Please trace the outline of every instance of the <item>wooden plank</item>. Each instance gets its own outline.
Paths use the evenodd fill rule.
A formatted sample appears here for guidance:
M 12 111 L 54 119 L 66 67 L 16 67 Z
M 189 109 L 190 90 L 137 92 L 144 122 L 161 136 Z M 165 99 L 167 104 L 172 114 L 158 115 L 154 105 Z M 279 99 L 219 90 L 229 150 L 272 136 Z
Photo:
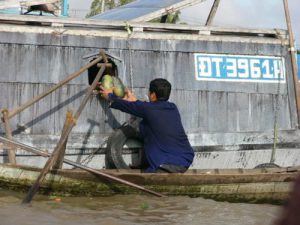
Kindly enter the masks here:
M 284 174 L 277 175 L 276 180 L 280 181 L 265 182 L 259 179 L 254 183 L 243 183 L 219 184 L 203 184 L 195 182 L 194 186 L 185 181 L 184 177 L 189 177 L 192 175 L 178 174 L 169 175 L 167 174 L 146 174 L 143 177 L 141 173 L 133 173 L 113 172 L 108 170 L 104 171 L 117 177 L 129 179 L 154 190 L 163 190 L 165 194 L 176 195 L 187 195 L 200 196 L 225 201 L 243 202 L 244 201 L 249 202 L 260 201 L 273 203 L 286 200 L 291 190 L 292 184 L 297 175 L 296 173 L 288 175 Z M 84 171 L 75 170 L 69 171 L 59 171 L 55 175 L 46 177 L 42 192 L 47 195 L 47 184 L 52 184 L 53 191 L 59 193 L 67 193 L 73 196 L 106 196 L 109 194 L 113 195 L 120 192 L 130 194 L 137 193 L 136 191 L 128 187 L 114 183 L 112 190 L 104 179 L 99 179 L 99 177 Z M 36 168 L 20 168 L 1 165 L 0 178 L 3 184 L 8 187 L 12 187 L 16 190 L 24 190 L 24 186 L 30 184 L 40 171 Z M 178 177 L 182 178 L 174 185 L 170 182 L 165 182 L 165 180 L 176 181 Z M 195 174 L 200 180 L 201 176 Z M 143 184 L 145 179 L 148 184 Z
M 289 12 L 288 2 L 287 0 L 283 0 L 285 13 L 286 21 L 288 29 L 289 39 L 290 49 L 292 68 L 293 75 L 295 94 L 296 103 L 298 118 L 298 127 L 297 125 L 298 129 L 300 125 L 300 89 L 299 85 L 298 76 L 297 65 L 295 51 L 296 53 L 294 42 L 294 37 L 292 29 L 291 20 Z
M 211 9 L 205 25 L 207 26 L 211 26 L 212 23 L 217 11 L 220 1 L 221 0 L 214 0 L 214 2 Z
M 68 138 L 67 139 L 64 143 L 64 144 L 61 149 L 58 153 L 56 160 L 56 161 L 53 166 L 53 169 L 62 169 L 63 161 L 65 154 L 67 142 Z M 61 135 L 62 135 L 66 132 L 68 124 L 69 124 L 72 119 L 73 115 L 72 111 L 70 110 L 68 110 L 66 116 L 65 122 L 62 131 Z
M 12 132 L 11 127 L 9 121 L 8 114 L 9 114 L 7 109 L 3 109 L 5 110 L 2 110 L 3 120 L 5 127 L 6 137 L 11 140 L 12 138 Z M 14 164 L 12 165 L 16 164 L 16 156 L 15 151 L 16 153 L 16 147 L 14 146 L 9 146 L 8 151 L 7 149 L 8 155 L 8 159 L 9 163 Z

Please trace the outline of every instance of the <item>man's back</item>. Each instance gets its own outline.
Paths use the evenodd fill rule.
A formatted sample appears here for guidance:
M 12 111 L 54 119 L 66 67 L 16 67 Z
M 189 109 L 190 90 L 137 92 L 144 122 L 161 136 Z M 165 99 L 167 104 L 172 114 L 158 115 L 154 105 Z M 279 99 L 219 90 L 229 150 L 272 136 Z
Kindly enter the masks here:
M 143 102 L 139 101 L 133 102 L 129 102 L 119 99 L 115 99 L 110 107 L 144 118 L 140 124 L 140 130 L 144 140 L 144 146 L 146 157 L 150 166 L 145 172 L 155 172 L 161 164 L 171 164 L 181 166 L 188 168 L 193 161 L 194 153 L 191 147 L 182 125 L 180 115 L 175 104 L 167 101 Z
M 150 166 L 144 172 L 158 172 L 163 171 L 172 172 L 185 172 L 193 161 L 194 153 L 183 128 L 179 112 L 175 104 L 168 102 L 171 91 L 171 84 L 166 79 L 160 78 L 150 81 L 148 96 L 150 102 L 144 102 L 137 100 L 135 96 L 128 90 L 126 96 L 122 99 L 118 98 L 112 94 L 112 89 L 106 91 L 102 86 L 100 92 L 103 97 L 111 102 L 111 107 L 144 119 L 140 124 L 140 130 L 144 140 L 144 149 L 147 160 Z

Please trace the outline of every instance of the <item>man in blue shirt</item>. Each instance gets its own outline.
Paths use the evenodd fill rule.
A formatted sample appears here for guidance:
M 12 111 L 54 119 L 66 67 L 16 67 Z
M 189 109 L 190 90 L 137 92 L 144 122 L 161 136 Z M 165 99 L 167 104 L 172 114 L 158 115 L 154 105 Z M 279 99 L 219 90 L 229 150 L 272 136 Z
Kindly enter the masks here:
M 111 107 L 144 119 L 140 123 L 139 128 L 144 141 L 144 147 L 145 155 L 149 165 L 145 172 L 165 172 L 174 173 L 178 172 L 183 173 L 187 170 L 193 161 L 194 156 L 194 152 L 189 142 L 186 134 L 183 128 L 180 115 L 176 105 L 168 101 L 171 90 L 171 84 L 165 79 L 158 78 L 151 81 L 148 95 L 150 102 L 144 102 L 137 100 L 135 96 L 128 90 L 127 95 L 124 99 L 119 98 L 113 94 L 112 89 L 108 90 L 101 87 L 100 94 L 106 99 L 111 102 L 110 108 Z

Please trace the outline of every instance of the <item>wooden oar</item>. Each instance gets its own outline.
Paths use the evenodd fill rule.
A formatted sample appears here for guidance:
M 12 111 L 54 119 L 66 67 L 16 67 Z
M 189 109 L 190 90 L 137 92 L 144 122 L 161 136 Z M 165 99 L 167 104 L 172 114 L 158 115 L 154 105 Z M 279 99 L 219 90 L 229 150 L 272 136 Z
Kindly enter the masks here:
M 62 160 L 67 164 L 90 172 L 95 174 L 109 179 L 135 188 L 140 190 L 154 195 L 158 197 L 166 197 L 163 194 L 147 189 L 146 188 L 128 181 L 122 179 L 106 173 L 101 171 L 96 170 L 94 169 L 80 164 L 67 159 Z M 13 145 L 17 147 L 32 153 L 38 155 L 45 157 L 49 157 L 52 155 L 47 152 L 48 151 L 43 151 L 33 147 L 23 144 L 19 142 L 2 137 L 0 137 L 0 142 L 1 142 L 7 145 Z

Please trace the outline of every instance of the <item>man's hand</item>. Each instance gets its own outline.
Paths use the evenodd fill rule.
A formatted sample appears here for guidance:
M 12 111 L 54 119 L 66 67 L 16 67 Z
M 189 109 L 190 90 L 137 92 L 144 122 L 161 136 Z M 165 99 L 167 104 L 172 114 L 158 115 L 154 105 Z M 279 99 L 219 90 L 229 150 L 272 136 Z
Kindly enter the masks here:
M 113 94 L 113 88 L 109 89 L 105 89 L 101 84 L 98 85 L 99 91 L 99 93 L 101 97 L 107 100 L 109 100 L 109 96 L 107 95 L 112 94 Z M 130 102 L 134 102 L 138 100 L 137 99 L 135 95 L 128 89 L 126 89 L 125 94 L 125 95 L 122 99 Z
M 100 88 L 99 94 L 100 92 L 100 96 L 107 100 L 109 100 L 109 96 L 108 95 L 112 93 L 113 93 L 113 88 L 109 89 L 105 89 L 101 84 L 97 86 Z
M 126 91 L 125 95 L 123 99 L 130 102 L 134 102 L 138 100 L 137 99 L 135 95 L 128 89 L 126 89 Z

